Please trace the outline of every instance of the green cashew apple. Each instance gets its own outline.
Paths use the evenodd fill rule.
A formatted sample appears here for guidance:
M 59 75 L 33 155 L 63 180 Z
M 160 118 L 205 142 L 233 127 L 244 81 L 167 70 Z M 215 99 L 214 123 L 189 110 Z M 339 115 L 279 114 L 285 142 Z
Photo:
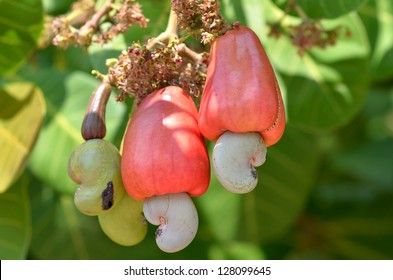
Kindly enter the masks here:
M 93 139 L 85 142 L 76 148 L 69 159 L 68 166 L 68 172 L 71 179 L 81 186 L 75 191 L 74 200 L 76 206 L 79 211 L 87 215 L 98 215 L 109 210 L 122 198 L 125 193 L 120 171 L 121 157 L 116 147 L 111 143 L 101 139 Z
M 120 200 L 114 208 L 110 211 L 105 212 L 98 216 L 100 225 L 104 233 L 113 241 L 124 246 L 131 246 L 140 243 L 144 238 L 147 232 L 147 223 L 142 213 L 143 207 L 143 201 L 136 200 L 126 194 Z

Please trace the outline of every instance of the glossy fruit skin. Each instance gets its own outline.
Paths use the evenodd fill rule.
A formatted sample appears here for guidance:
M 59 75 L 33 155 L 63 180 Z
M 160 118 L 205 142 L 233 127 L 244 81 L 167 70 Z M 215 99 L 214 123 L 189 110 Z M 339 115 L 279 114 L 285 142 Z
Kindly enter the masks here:
M 285 128 L 285 110 L 280 90 L 272 67 L 263 47 L 256 34 L 249 28 L 241 26 L 228 32 L 214 41 L 211 48 L 206 80 L 199 111 L 199 127 L 203 136 L 212 141 L 216 141 L 224 131 L 241 132 L 260 132 L 266 146 L 270 146 L 276 143 L 281 137 Z
M 189 95 L 179 87 L 169 86 L 152 93 L 143 100 L 130 121 L 124 137 L 121 168 L 124 185 L 128 193 L 133 197 L 140 200 L 157 195 L 185 192 L 192 196 L 202 195 L 208 187 L 210 179 L 210 165 L 206 145 L 198 127 L 198 114 L 195 104 Z

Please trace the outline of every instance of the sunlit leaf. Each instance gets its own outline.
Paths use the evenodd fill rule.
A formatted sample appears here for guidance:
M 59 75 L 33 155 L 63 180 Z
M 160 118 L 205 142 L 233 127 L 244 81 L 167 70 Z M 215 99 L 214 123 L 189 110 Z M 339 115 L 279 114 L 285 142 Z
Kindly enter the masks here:
M 25 259 L 29 248 L 31 236 L 31 227 L 30 208 L 28 190 L 28 176 L 22 175 L 7 192 L 0 194 L 0 259 Z
M 42 88 L 47 104 L 47 115 L 44 126 L 38 140 L 30 161 L 30 168 L 34 173 L 48 184 L 60 191 L 71 194 L 75 192 L 77 185 L 70 180 L 67 171 L 67 166 L 69 157 L 74 149 L 84 141 L 80 132 L 81 125 L 90 96 L 99 81 L 91 76 L 81 72 L 75 72 L 70 75 L 50 70 L 45 71 L 24 73 L 24 77 L 33 81 Z M 106 118 L 107 122 L 107 134 L 106 139 L 112 141 L 117 135 L 119 127 L 122 123 L 127 121 L 125 114 L 125 108 L 124 104 L 116 102 L 113 95 L 108 102 Z
M 22 172 L 39 133 L 45 113 L 45 103 L 41 91 L 31 83 L 11 83 L 0 89 L 0 179 L 0 193 L 4 192 L 17 178 Z
M 42 5 L 40 0 L 22 0 L 18 1 L 10 0 L 2 0 L 0 3 L 0 76 L 5 74 L 13 69 L 22 63 L 36 46 L 43 24 L 43 14 Z

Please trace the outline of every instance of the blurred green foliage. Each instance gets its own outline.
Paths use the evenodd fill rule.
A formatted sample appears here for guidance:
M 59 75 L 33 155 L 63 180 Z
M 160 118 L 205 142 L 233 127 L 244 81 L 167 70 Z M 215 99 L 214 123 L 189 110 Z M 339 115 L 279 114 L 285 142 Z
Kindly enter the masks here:
M 340 35 L 336 44 L 325 49 L 312 49 L 301 58 L 287 37 L 273 38 L 268 36 L 268 23 L 280 20 L 287 0 L 221 0 L 223 15 L 230 22 L 237 21 L 252 28 L 261 39 L 276 71 L 284 97 L 288 119 L 287 129 L 281 141 L 268 150 L 268 160 L 259 170 L 259 184 L 253 192 L 245 195 L 234 195 L 221 187 L 212 173 L 211 185 L 205 195 L 195 198 L 200 217 L 199 232 L 191 245 L 179 253 L 167 254 L 160 251 L 154 241 L 154 228 L 150 226 L 147 238 L 137 246 L 123 247 L 115 244 L 106 237 L 100 228 L 96 217 L 87 217 L 75 210 L 72 194 L 77 187 L 68 177 L 66 168 L 69 155 L 83 140 L 80 134 L 80 127 L 88 100 L 98 81 L 89 73 L 93 68 L 105 72 L 105 59 L 115 57 L 134 41 L 143 41 L 164 31 L 170 7 L 170 1 L 152 0 L 139 1 L 150 22 L 147 29 L 135 28 L 106 46 L 93 46 L 87 51 L 74 47 L 64 50 L 50 46 L 38 48 L 38 39 L 42 29 L 45 14 L 56 15 L 67 11 L 72 1 L 40 0 L 0 1 L 0 162 L 0 166 L 14 166 L 12 170 L 0 170 L 0 259 L 393 259 L 393 36 L 393 3 L 389 0 L 375 0 L 321 1 L 299 0 L 299 4 L 310 18 L 321 18 L 322 25 L 328 27 L 341 26 L 350 31 L 351 36 Z M 130 102 L 117 103 L 111 96 L 107 111 L 108 139 L 119 147 L 130 110 Z M 289 24 L 300 22 L 294 13 L 284 19 Z

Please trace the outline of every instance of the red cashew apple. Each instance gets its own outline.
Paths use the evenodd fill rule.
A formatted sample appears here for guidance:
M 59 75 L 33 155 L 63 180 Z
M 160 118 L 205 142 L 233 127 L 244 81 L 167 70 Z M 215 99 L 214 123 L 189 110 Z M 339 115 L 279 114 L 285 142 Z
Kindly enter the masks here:
M 199 111 L 199 125 L 202 135 L 212 141 L 217 141 L 213 153 L 213 166 L 218 179 L 223 186 L 236 193 L 243 193 L 251 191 L 257 185 L 257 173 L 254 167 L 262 164 L 265 160 L 266 148 L 278 142 L 284 132 L 285 126 L 285 111 L 283 101 L 274 71 L 262 45 L 256 34 L 249 28 L 239 25 L 214 41 L 211 48 L 206 80 Z M 245 165 L 239 169 L 243 172 L 235 173 L 233 165 Z M 247 159 L 237 161 L 246 148 Z M 249 149 L 247 145 L 254 145 L 255 149 Z
M 158 90 L 146 97 L 142 102 L 131 119 L 124 137 L 121 168 L 124 185 L 128 193 L 136 199 L 141 200 L 156 195 L 163 195 L 167 194 L 185 192 L 192 196 L 202 195 L 208 187 L 210 179 L 210 165 L 206 145 L 198 127 L 198 115 L 196 107 L 191 97 L 179 87 L 171 86 Z
M 200 196 L 206 191 L 210 181 L 210 166 L 207 148 L 198 126 L 198 114 L 195 104 L 189 95 L 179 87 L 170 86 L 152 93 L 143 100 L 130 121 L 124 138 L 121 169 L 124 184 L 127 191 L 134 199 L 144 200 L 144 213 L 146 220 L 155 225 L 159 225 L 156 234 L 156 242 L 159 248 L 166 252 L 177 252 L 190 244 L 195 236 L 198 225 L 198 217 L 196 209 L 190 196 Z

